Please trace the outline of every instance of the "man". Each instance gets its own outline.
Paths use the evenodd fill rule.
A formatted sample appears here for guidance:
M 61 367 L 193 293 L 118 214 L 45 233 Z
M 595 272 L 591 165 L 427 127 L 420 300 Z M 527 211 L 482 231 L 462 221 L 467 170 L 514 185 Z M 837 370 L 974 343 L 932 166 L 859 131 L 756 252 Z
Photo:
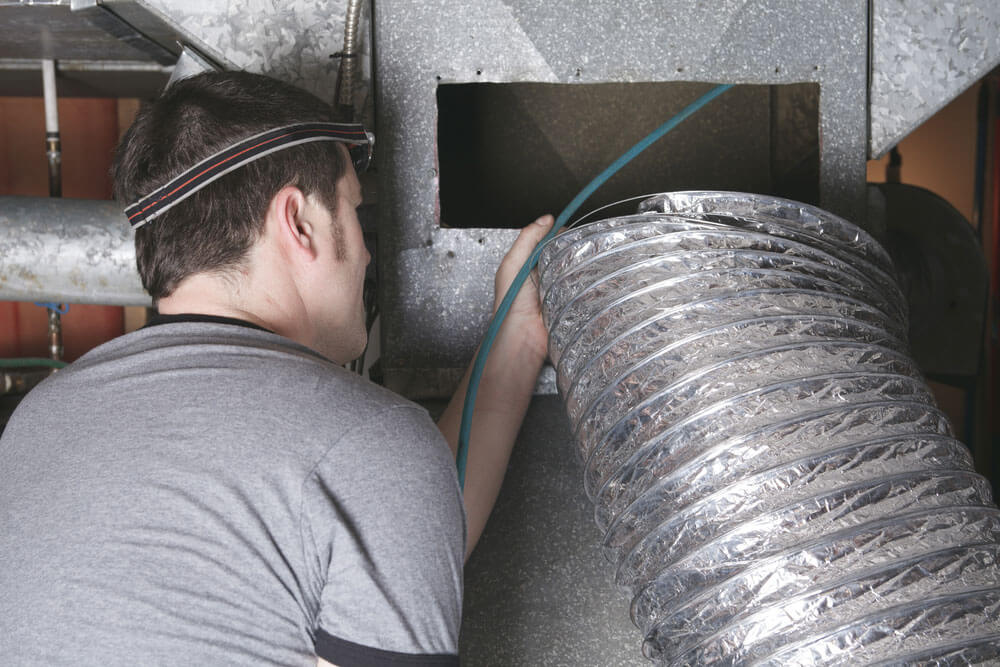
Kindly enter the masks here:
M 0 664 L 235 664 L 440 665 L 456 664 L 463 562 L 485 525 L 545 353 L 545 336 L 533 287 L 520 294 L 494 346 L 479 395 L 463 498 L 457 486 L 453 460 L 465 382 L 435 427 L 422 409 L 342 369 L 367 343 L 361 293 L 368 259 L 355 209 L 362 202 L 355 168 L 366 160 L 371 138 L 357 127 L 331 124 L 329 107 L 307 93 L 264 77 L 242 73 L 213 73 L 178 82 L 140 112 L 115 156 L 115 193 L 135 226 L 138 270 L 160 313 L 149 326 L 99 347 L 36 388 L 13 415 L 0 443 Z M 497 300 L 552 221 L 545 216 L 523 230 L 496 275 Z

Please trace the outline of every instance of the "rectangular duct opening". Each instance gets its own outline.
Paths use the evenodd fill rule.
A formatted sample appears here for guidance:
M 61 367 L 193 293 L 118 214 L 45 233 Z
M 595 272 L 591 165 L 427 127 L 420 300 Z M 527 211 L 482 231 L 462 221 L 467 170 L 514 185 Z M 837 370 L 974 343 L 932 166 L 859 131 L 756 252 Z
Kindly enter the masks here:
M 464 228 L 508 228 L 522 226 L 542 213 L 557 214 L 594 177 L 629 148 L 711 88 L 713 84 L 670 82 L 658 83 L 549 84 L 531 83 L 440 84 L 437 92 L 441 227 Z M 808 83 L 784 85 L 743 85 L 734 87 L 695 114 L 617 173 L 581 207 L 580 213 L 636 195 L 670 190 L 717 189 L 757 192 L 818 204 L 819 182 L 819 84 Z M 634 209 L 634 203 L 610 210 L 614 215 Z

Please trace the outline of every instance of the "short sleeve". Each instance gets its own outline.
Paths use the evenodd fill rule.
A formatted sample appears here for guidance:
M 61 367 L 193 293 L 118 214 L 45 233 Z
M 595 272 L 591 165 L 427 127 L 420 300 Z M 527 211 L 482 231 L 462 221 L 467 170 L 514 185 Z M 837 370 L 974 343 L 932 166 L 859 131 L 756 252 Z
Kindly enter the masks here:
M 373 419 L 343 435 L 324 457 L 306 486 L 303 505 L 317 570 L 324 576 L 314 630 L 317 655 L 341 667 L 356 665 L 457 665 L 457 643 L 461 614 L 465 521 L 461 497 L 449 448 L 434 423 L 423 409 L 409 405 L 385 409 Z

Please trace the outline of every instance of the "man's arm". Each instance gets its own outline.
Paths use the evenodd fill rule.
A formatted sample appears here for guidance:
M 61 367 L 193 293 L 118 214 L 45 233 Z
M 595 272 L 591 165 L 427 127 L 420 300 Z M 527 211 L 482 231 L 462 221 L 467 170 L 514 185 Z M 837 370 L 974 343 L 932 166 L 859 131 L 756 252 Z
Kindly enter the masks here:
M 533 279 L 528 279 L 521 289 L 496 337 L 480 382 L 472 423 L 465 479 L 464 500 L 468 523 L 466 559 L 479 539 L 499 492 L 513 445 L 528 407 L 540 371 L 547 354 L 547 333 L 541 319 L 538 289 Z M 498 269 L 495 280 L 495 310 L 522 265 L 553 224 L 553 216 L 543 216 L 523 229 Z M 463 405 L 470 375 L 470 367 L 438 422 L 438 426 L 456 455 Z

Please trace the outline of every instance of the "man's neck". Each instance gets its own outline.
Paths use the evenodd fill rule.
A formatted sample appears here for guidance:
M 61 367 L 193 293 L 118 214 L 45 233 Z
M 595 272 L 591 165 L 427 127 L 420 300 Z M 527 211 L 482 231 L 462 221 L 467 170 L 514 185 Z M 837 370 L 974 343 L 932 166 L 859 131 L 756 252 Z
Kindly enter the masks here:
M 240 297 L 241 290 L 229 279 L 213 275 L 197 274 L 184 279 L 170 296 L 162 298 L 157 303 L 158 312 L 164 315 L 192 314 L 231 318 L 248 322 L 271 331 L 280 331 L 278 327 L 263 313 Z

